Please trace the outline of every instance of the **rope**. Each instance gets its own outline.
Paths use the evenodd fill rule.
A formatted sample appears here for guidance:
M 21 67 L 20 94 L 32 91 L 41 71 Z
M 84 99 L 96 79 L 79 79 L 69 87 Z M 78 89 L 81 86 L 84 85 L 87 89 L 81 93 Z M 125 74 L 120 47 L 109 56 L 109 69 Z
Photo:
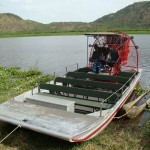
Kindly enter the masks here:
M 0 144 L 8 137 L 15 131 L 19 128 L 21 128 L 21 125 L 18 125 L 14 130 L 10 132 L 7 136 L 0 141 Z
M 150 89 L 148 89 L 146 92 L 141 95 L 141 96 L 139 96 L 136 100 L 138 99 L 141 100 L 146 95 L 150 92 Z M 128 109 L 128 111 L 124 114 L 122 116 L 119 116 L 119 117 L 114 117 L 115 119 L 119 119 L 125 116 L 129 113 L 130 110 L 132 109 L 133 106 L 131 108 Z M 146 102 L 147 105 L 149 104 Z M 149 100 L 150 100 L 150 99 Z M 134 100 L 135 101 L 135 100 Z M 148 101 L 148 100 L 147 100 Z
M 132 107 L 126 112 L 126 113 L 118 117 L 114 117 L 115 119 L 119 119 L 122 118 L 127 115 Z

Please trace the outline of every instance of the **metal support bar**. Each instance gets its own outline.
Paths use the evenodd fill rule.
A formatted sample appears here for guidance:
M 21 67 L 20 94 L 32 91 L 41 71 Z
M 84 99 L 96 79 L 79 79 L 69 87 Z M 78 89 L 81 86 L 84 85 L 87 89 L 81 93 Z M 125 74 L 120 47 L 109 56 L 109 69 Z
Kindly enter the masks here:
M 38 85 L 38 93 L 40 93 L 40 87 Z
M 102 105 L 101 103 L 100 110 L 100 118 L 102 115 Z
M 77 71 L 79 67 L 78 66 L 78 62 L 77 65 Z
M 31 93 L 33 96 L 33 90 L 32 88 Z
M 87 68 L 88 66 L 88 35 L 87 37 Z
M 68 71 L 67 67 L 66 66 L 66 75 Z
M 15 89 L 12 89 L 12 97 L 14 101 L 15 93 Z

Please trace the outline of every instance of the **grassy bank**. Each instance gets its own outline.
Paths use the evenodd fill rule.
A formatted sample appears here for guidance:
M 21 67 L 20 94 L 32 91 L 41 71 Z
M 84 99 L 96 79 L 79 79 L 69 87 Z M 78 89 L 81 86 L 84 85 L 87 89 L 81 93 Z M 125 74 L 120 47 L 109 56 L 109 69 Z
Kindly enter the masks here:
M 0 103 L 12 97 L 30 89 L 31 89 L 36 86 L 40 83 L 43 82 L 43 83 L 52 79 L 52 76 L 48 74 L 42 74 L 42 72 L 35 68 L 32 68 L 27 71 L 20 70 L 22 69 L 18 67 L 16 67 L 8 68 L 0 66 L 0 99 Z
M 150 144 L 150 120 L 143 126 L 138 126 L 131 123 L 125 124 L 127 123 L 125 119 L 120 120 L 115 120 L 99 135 L 93 139 L 82 143 L 71 143 L 64 141 L 42 134 L 36 132 L 21 128 L 18 129 L 3 142 L 0 145 L 0 150 L 121 150 L 119 149 L 128 150 L 149 150 Z M 26 91 L 41 83 L 51 80 L 53 77 L 47 74 L 43 75 L 38 69 L 31 69 L 27 71 L 22 71 L 19 67 L 10 68 L 0 67 L 0 102 L 3 102 L 8 99 L 12 98 L 12 89 L 15 89 L 15 93 L 14 91 L 13 94 L 17 95 Z M 16 126 L 6 123 L 0 121 L 0 141 L 9 133 L 13 130 Z M 138 87 L 138 93 L 142 91 Z
M 40 36 L 55 36 L 59 35 L 63 36 L 68 35 L 82 35 L 86 32 L 37 32 L 33 33 L 0 33 L 0 38 L 15 37 L 25 37 Z
M 15 37 L 22 37 L 37 36 L 51 36 L 62 35 L 60 36 L 67 35 L 83 35 L 87 33 L 94 32 L 107 31 L 109 30 L 100 30 L 98 31 L 62 31 L 46 32 L 28 32 L 30 33 L 25 32 L 9 33 L 0 33 L 0 38 Z M 116 29 L 122 31 L 128 34 L 150 34 L 150 30 L 134 30 L 120 29 Z

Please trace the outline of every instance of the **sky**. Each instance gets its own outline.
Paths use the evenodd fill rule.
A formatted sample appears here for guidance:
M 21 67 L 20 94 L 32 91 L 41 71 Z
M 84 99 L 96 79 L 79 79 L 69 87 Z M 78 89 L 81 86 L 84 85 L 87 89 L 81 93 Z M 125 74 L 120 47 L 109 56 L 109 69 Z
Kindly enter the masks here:
M 148 0 L 0 0 L 0 13 L 12 13 L 17 15 L 24 19 L 28 19 L 43 23 L 60 22 L 71 22 L 69 21 L 76 22 L 91 22 L 105 15 L 112 13 L 114 13 L 123 8 L 135 2 L 146 1 L 150 1 Z

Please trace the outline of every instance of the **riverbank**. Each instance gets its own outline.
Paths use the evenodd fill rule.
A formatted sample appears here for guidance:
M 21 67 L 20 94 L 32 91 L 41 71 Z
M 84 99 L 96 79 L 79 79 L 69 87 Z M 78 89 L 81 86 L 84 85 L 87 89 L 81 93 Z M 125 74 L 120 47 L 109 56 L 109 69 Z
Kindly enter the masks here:
M 117 150 L 124 149 L 131 150 L 129 149 L 135 150 L 139 149 L 144 150 L 148 150 L 150 146 L 150 138 L 149 140 L 150 132 L 150 119 L 144 126 L 140 126 L 130 123 L 126 124 L 126 119 L 122 119 L 120 120 L 116 120 L 112 121 L 110 125 L 99 135 L 93 139 L 82 143 L 71 143 L 61 140 L 42 134 L 36 132 L 21 128 L 18 129 L 1 144 L 0 145 L 0 149 L 5 150 L 39 150 L 37 149 L 44 150 L 88 150 L 110 150 L 114 149 Z M 12 94 L 17 95 L 32 88 L 40 83 L 43 83 L 52 79 L 54 77 L 48 74 L 44 74 L 36 68 L 32 68 L 29 70 L 25 71 L 18 67 L 8 68 L 4 67 L 0 67 L 0 104 L 13 96 Z M 6 123 L 0 121 L 0 141 L 17 126 Z M 11 91 L 15 88 L 15 92 Z M 140 90 L 137 91 L 140 92 Z
M 31 32 L 25 33 L 27 32 L 22 33 L 24 32 L 10 33 L 0 33 L 0 38 L 15 37 L 23 37 L 38 36 L 61 36 L 65 35 L 63 36 L 68 35 L 83 35 L 87 33 L 94 32 L 96 32 L 94 31 L 56 31 L 54 32 Z M 150 34 L 150 30 L 120 30 L 119 28 L 119 30 L 124 32 L 128 34 Z M 96 31 L 97 32 L 105 32 L 109 30 L 102 30 L 100 31 Z

